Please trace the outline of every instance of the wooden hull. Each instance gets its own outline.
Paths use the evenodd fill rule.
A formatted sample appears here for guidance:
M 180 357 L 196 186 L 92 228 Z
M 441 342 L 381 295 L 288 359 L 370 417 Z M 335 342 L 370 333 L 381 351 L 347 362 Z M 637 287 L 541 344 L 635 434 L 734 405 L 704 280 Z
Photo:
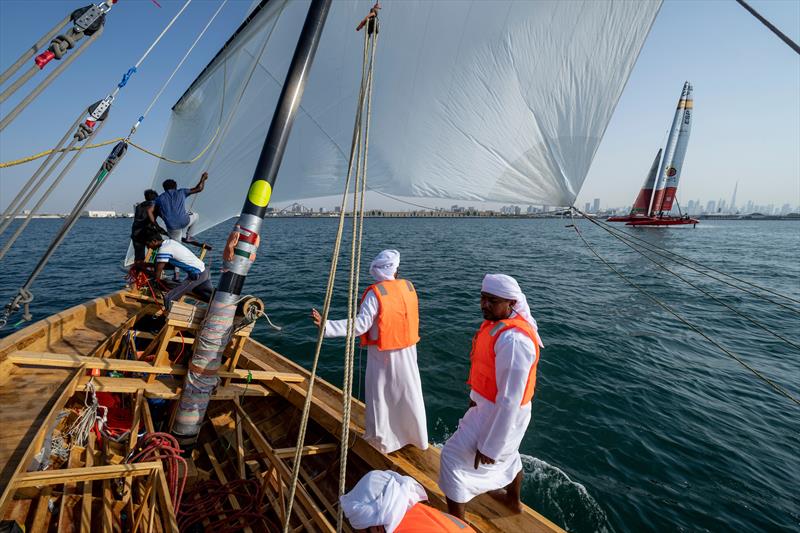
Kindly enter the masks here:
M 26 525 L 28 531 L 133 530 L 175 530 L 183 516 L 172 511 L 166 477 L 160 462 L 123 464 L 124 448 L 113 453 L 110 441 L 105 443 L 105 454 L 75 446 L 61 469 L 27 472 L 64 406 L 81 403 L 89 380 L 98 389 L 127 397 L 134 426 L 153 431 L 153 417 L 147 399 L 173 400 L 178 397 L 185 368 L 157 359 L 151 363 L 106 357 L 131 340 L 123 335 L 135 328 L 140 318 L 150 316 L 156 309 L 147 299 L 126 290 L 63 311 L 0 340 L 0 517 Z M 243 338 L 238 359 L 222 373 L 223 381 L 216 392 L 187 473 L 187 492 L 207 479 L 224 482 L 242 478 L 255 479 L 267 489 L 262 504 L 271 521 L 242 522 L 244 531 L 272 530 L 280 523 L 297 436 L 297 428 L 306 394 L 309 374 L 305 369 L 251 338 Z M 319 378 L 315 385 L 293 520 L 295 530 L 318 531 L 335 530 L 342 403 L 341 390 Z M 351 488 L 365 472 L 374 469 L 390 469 L 416 478 L 425 488 L 433 505 L 445 510 L 444 498 L 437 484 L 440 451 L 432 446 L 425 451 L 410 447 L 385 456 L 360 438 L 364 430 L 364 404 L 353 402 L 346 484 Z M 526 506 L 522 514 L 512 514 L 502 505 L 484 494 L 469 503 L 468 519 L 477 531 L 561 531 L 556 525 Z M 244 503 L 231 495 L 214 503 L 220 520 L 232 517 Z M 117 479 L 127 489 L 114 496 L 112 488 Z M 181 337 L 180 351 L 188 340 Z M 204 523 L 212 530 L 214 521 Z

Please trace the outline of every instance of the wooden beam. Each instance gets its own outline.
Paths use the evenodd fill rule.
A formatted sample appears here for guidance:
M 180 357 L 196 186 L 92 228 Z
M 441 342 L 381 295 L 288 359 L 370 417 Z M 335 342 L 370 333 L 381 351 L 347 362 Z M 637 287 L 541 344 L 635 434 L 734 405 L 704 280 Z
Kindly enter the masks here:
M 155 473 L 156 477 L 156 491 L 160 504 L 160 513 L 162 520 L 164 532 L 177 532 L 179 530 L 171 498 L 167 485 L 165 474 L 162 467 L 161 462 L 157 462 L 157 469 Z
M 209 460 L 220 483 L 224 485 L 228 483 L 227 477 L 225 476 L 224 472 L 215 455 L 212 447 L 209 443 L 205 443 L 204 446 Z M 229 494 L 228 497 L 229 502 L 234 510 L 240 510 L 241 508 L 237 498 L 233 494 Z M 246 533 L 252 533 L 252 529 L 250 527 L 246 527 L 242 530 Z
M 98 369 L 108 371 L 131 372 L 150 374 L 165 374 L 177 376 L 183 376 L 187 374 L 187 367 L 178 365 L 168 365 L 156 366 L 144 361 L 81 356 L 48 352 L 24 351 L 18 351 L 9 355 L 8 359 L 12 364 L 70 368 L 77 368 L 83 366 L 87 369 Z M 305 378 L 295 373 L 240 369 L 230 370 L 221 369 L 218 373 L 219 378 L 236 379 L 247 379 L 249 374 L 251 381 L 266 381 L 277 379 L 287 382 L 303 382 Z
M 83 485 L 83 493 L 81 519 L 81 531 L 91 531 L 92 500 L 92 481 L 85 481 Z M 94 463 L 94 448 L 96 436 L 94 432 L 89 432 L 89 440 L 86 449 L 86 455 L 85 466 L 90 469 Z
M 137 463 L 68 469 L 28 472 L 19 474 L 11 483 L 16 487 L 30 487 L 44 485 L 55 485 L 73 482 L 90 481 L 123 477 L 149 475 L 157 468 L 161 468 L 161 461 Z
M 306 456 L 337 451 L 339 444 L 329 443 L 331 444 L 312 445 L 304 446 L 302 450 L 302 455 Z M 288 448 L 282 448 L 274 449 L 275 456 L 282 459 L 289 458 L 294 458 L 296 447 L 290 447 Z
M 242 420 L 244 429 L 248 434 L 251 440 L 258 450 L 266 456 L 270 462 L 274 465 L 282 480 L 287 484 L 291 482 L 291 472 L 283 461 L 274 455 L 274 452 L 268 441 L 258 429 L 241 405 L 234 404 Z M 337 531 L 336 529 L 326 518 L 323 513 L 298 481 L 296 488 L 296 495 L 298 502 L 306 508 L 310 513 L 311 517 L 321 530 L 331 532 Z
M 48 486 L 43 489 L 38 499 L 32 525 L 30 531 L 34 533 L 46 532 L 49 528 L 48 527 L 50 517 L 49 502 L 52 492 L 52 488 Z
M 243 434 L 238 411 L 234 410 L 234 419 L 236 430 L 236 438 L 237 462 L 240 479 L 246 479 L 246 474 L 244 460 L 244 447 Z M 238 397 L 233 399 L 234 403 L 238 405 L 239 403 Z
M 93 379 L 93 384 L 97 392 L 127 393 L 132 394 L 136 393 L 139 389 L 144 389 L 144 397 L 175 400 L 179 398 L 181 393 L 181 383 L 175 380 L 167 381 L 155 381 L 151 383 L 139 378 L 119 378 L 104 376 L 82 376 L 76 388 L 79 391 L 85 390 L 86 384 Z M 230 400 L 239 396 L 265 396 L 269 394 L 263 386 L 251 383 L 232 383 L 231 385 L 218 387 L 210 399 L 215 400 Z

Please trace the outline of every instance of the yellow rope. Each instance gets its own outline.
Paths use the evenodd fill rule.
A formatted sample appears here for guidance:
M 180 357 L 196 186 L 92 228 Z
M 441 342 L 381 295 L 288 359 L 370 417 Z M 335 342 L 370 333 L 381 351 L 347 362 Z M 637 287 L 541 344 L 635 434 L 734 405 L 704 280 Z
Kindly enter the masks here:
M 220 126 L 218 125 L 214 134 L 206 146 L 195 156 L 191 159 L 187 160 L 175 160 L 154 152 L 129 140 L 126 142 L 135 148 L 147 154 L 162 160 L 175 164 L 189 164 L 193 163 L 202 157 L 216 140 L 220 130 Z M 23 158 L 15 160 L 0 163 L 0 168 L 6 168 L 30 162 L 47 156 L 54 152 L 76 151 L 81 148 L 76 146 L 70 149 L 48 150 Z M 92 149 L 107 146 L 125 140 L 123 136 L 98 143 L 86 145 L 84 149 Z

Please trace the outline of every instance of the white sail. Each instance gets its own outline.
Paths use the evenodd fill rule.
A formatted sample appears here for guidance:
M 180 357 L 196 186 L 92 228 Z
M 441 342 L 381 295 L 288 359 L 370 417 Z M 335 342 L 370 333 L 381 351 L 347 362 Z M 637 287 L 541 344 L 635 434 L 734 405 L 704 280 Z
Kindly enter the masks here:
M 370 188 L 393 195 L 570 206 L 580 190 L 602 136 L 660 6 L 661 1 L 553 1 L 455 0 L 444 2 L 403 0 L 383 3 L 379 46 L 376 61 L 368 173 Z M 181 186 L 192 186 L 207 167 L 211 178 L 191 206 L 200 216 L 202 230 L 239 213 L 309 3 L 270 1 L 253 11 L 252 19 L 235 35 L 175 105 L 163 151 L 171 159 L 189 159 L 198 154 L 221 129 L 210 149 L 193 165 L 160 162 L 153 180 L 156 190 L 165 178 L 175 178 Z M 353 31 L 373 1 L 334 1 L 273 193 L 273 202 L 342 193 L 360 75 L 363 36 Z M 270 39 L 246 88 L 241 92 L 251 66 L 266 40 Z

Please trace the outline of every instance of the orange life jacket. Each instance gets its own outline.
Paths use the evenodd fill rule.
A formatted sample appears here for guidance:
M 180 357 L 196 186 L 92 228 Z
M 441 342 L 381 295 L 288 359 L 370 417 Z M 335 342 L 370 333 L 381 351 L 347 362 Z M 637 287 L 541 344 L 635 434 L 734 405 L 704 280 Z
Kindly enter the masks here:
M 453 516 L 421 503 L 417 503 L 412 508 L 408 510 L 404 517 L 395 530 L 395 533 L 435 533 L 454 532 L 463 533 L 476 532 L 468 524 Z
M 538 335 L 529 323 L 519 316 L 515 317 L 498 321 L 491 321 L 485 320 L 473 339 L 471 357 L 471 365 L 468 383 L 472 389 L 488 400 L 495 402 L 498 390 L 496 380 L 495 357 L 496 359 L 495 344 L 501 333 L 510 329 L 515 328 L 522 332 L 532 340 L 536 350 L 535 359 L 529 373 L 521 405 L 525 405 L 533 399 L 536 381 L 536 372 L 540 349 L 538 343 Z
M 376 345 L 379 350 L 390 350 L 406 348 L 415 344 L 419 341 L 419 325 L 418 302 L 417 294 L 413 285 L 410 281 L 402 279 L 379 281 L 366 289 L 362 297 L 362 303 L 368 292 L 372 290 L 377 298 L 379 306 L 377 321 L 378 333 L 378 338 L 374 340 L 368 339 L 368 332 L 361 336 L 361 342 L 363 346 Z

